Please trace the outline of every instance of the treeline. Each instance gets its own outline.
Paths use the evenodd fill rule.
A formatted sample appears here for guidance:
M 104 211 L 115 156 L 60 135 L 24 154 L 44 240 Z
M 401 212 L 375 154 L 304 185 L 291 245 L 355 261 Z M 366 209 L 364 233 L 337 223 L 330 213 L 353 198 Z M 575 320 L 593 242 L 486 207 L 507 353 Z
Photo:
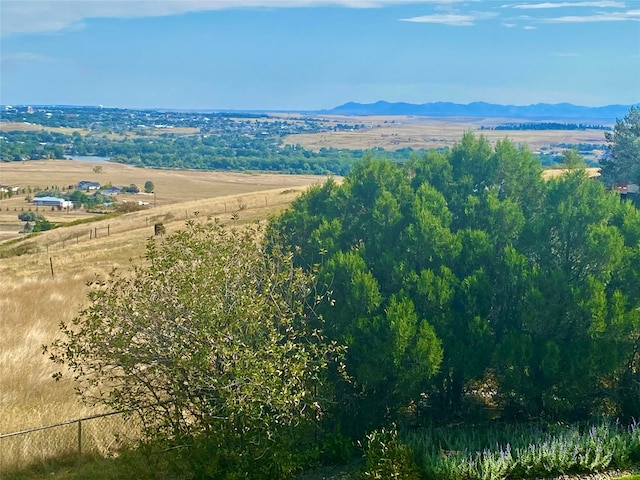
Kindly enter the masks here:
M 343 175 L 348 172 L 353 162 L 367 155 L 387 158 L 400 162 L 406 161 L 416 152 L 410 148 L 390 152 L 383 149 L 357 150 L 322 148 L 317 152 L 308 150 L 298 145 L 280 145 L 279 139 L 235 133 L 198 135 L 186 135 L 164 134 L 156 136 L 125 138 L 117 141 L 101 136 L 83 136 L 76 132 L 70 135 L 42 131 L 38 132 L 5 132 L 0 140 L 2 161 L 17 161 L 50 158 L 62 158 L 66 155 L 94 155 L 109 158 L 115 162 L 137 166 L 174 169 L 219 170 L 257 170 L 301 174 L 328 174 Z
M 603 125 L 596 125 L 567 123 L 547 122 L 530 122 L 528 123 L 512 123 L 504 124 L 493 127 L 481 126 L 481 130 L 605 130 L 610 131 L 611 127 Z

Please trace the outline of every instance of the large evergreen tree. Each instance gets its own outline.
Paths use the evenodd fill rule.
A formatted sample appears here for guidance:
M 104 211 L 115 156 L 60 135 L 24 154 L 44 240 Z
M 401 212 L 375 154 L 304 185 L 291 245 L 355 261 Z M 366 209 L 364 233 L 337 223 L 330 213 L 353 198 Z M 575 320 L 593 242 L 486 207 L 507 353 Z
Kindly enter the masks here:
M 491 390 L 492 400 L 510 411 L 567 418 L 610 409 L 623 411 L 622 396 L 630 394 L 628 377 L 638 370 L 637 346 L 640 327 L 640 294 L 630 281 L 638 276 L 638 212 L 589 178 L 570 153 L 571 170 L 553 181 L 543 182 L 539 163 L 529 151 L 502 140 L 493 148 L 484 138 L 466 134 L 456 147 L 443 153 L 432 152 L 401 167 L 387 161 L 364 160 L 356 165 L 340 186 L 334 180 L 305 194 L 272 223 L 271 237 L 297 248 L 296 263 L 319 272 L 320 285 L 333 293 L 334 306 L 324 308 L 328 337 L 347 346 L 347 372 L 354 377 L 354 385 L 341 389 L 341 407 L 352 422 L 367 426 L 410 407 L 425 401 L 445 412 L 462 412 L 480 388 Z
M 640 107 L 632 107 L 625 117 L 616 121 L 613 132 L 605 132 L 606 139 L 609 144 L 609 154 L 601 163 L 602 167 L 601 171 L 603 180 L 608 184 L 621 183 L 631 183 L 640 184 Z

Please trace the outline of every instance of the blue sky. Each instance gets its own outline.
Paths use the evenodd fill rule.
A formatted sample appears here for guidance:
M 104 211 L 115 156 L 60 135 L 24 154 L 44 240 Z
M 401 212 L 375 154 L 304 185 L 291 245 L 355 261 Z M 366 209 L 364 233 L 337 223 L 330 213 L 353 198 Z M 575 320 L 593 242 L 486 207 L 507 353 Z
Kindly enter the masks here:
M 89 0 L 0 0 L 0 103 L 17 105 L 66 104 L 130 108 L 311 110 L 329 108 L 351 101 L 370 103 L 380 100 L 419 103 L 442 101 L 465 103 L 476 101 L 518 105 L 567 102 L 589 106 L 640 103 L 640 0 L 525 0 L 521 1 L 501 0 L 201 0 L 111 1 Z

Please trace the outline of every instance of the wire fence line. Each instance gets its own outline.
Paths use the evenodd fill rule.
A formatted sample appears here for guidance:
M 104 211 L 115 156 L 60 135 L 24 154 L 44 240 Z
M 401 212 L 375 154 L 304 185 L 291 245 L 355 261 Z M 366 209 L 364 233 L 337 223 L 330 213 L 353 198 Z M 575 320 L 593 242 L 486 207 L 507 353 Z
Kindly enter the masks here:
M 228 198 L 223 197 L 219 199 L 212 198 L 210 202 L 199 205 L 200 211 L 196 212 L 185 209 L 185 203 L 180 203 L 165 205 L 159 211 L 153 208 L 136 212 L 122 224 L 122 220 L 119 220 L 120 227 L 104 223 L 73 225 L 70 231 L 66 231 L 55 229 L 57 233 L 41 239 L 36 238 L 24 241 L 20 248 L 21 253 L 50 253 L 63 250 L 69 246 L 90 241 L 99 241 L 111 235 L 131 230 L 131 223 L 137 228 L 149 228 L 149 235 L 154 236 L 154 223 L 182 219 L 186 220 L 199 216 L 203 218 L 209 216 L 226 215 L 227 220 L 236 220 L 243 217 L 243 210 L 259 210 L 286 205 L 299 195 L 299 189 L 292 188 L 283 190 L 278 193 L 265 194 L 264 192 L 253 192 Z
M 76 456 L 80 464 L 84 455 L 97 454 L 105 456 L 115 453 L 121 448 L 139 437 L 141 426 L 133 416 L 125 417 L 126 411 L 105 413 L 9 433 L 0 435 L 0 479 L 4 472 L 14 471 L 36 463 L 45 463 L 55 458 Z

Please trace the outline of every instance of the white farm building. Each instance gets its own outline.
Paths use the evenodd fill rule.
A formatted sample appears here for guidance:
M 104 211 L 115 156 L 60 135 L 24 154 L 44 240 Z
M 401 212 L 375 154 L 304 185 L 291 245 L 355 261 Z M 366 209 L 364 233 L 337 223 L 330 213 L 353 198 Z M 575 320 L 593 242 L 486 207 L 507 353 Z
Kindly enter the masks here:
M 33 203 L 36 206 L 41 206 L 45 207 L 49 206 L 59 208 L 57 209 L 73 208 L 73 202 L 57 197 L 46 196 L 44 197 L 38 197 L 34 198 Z

